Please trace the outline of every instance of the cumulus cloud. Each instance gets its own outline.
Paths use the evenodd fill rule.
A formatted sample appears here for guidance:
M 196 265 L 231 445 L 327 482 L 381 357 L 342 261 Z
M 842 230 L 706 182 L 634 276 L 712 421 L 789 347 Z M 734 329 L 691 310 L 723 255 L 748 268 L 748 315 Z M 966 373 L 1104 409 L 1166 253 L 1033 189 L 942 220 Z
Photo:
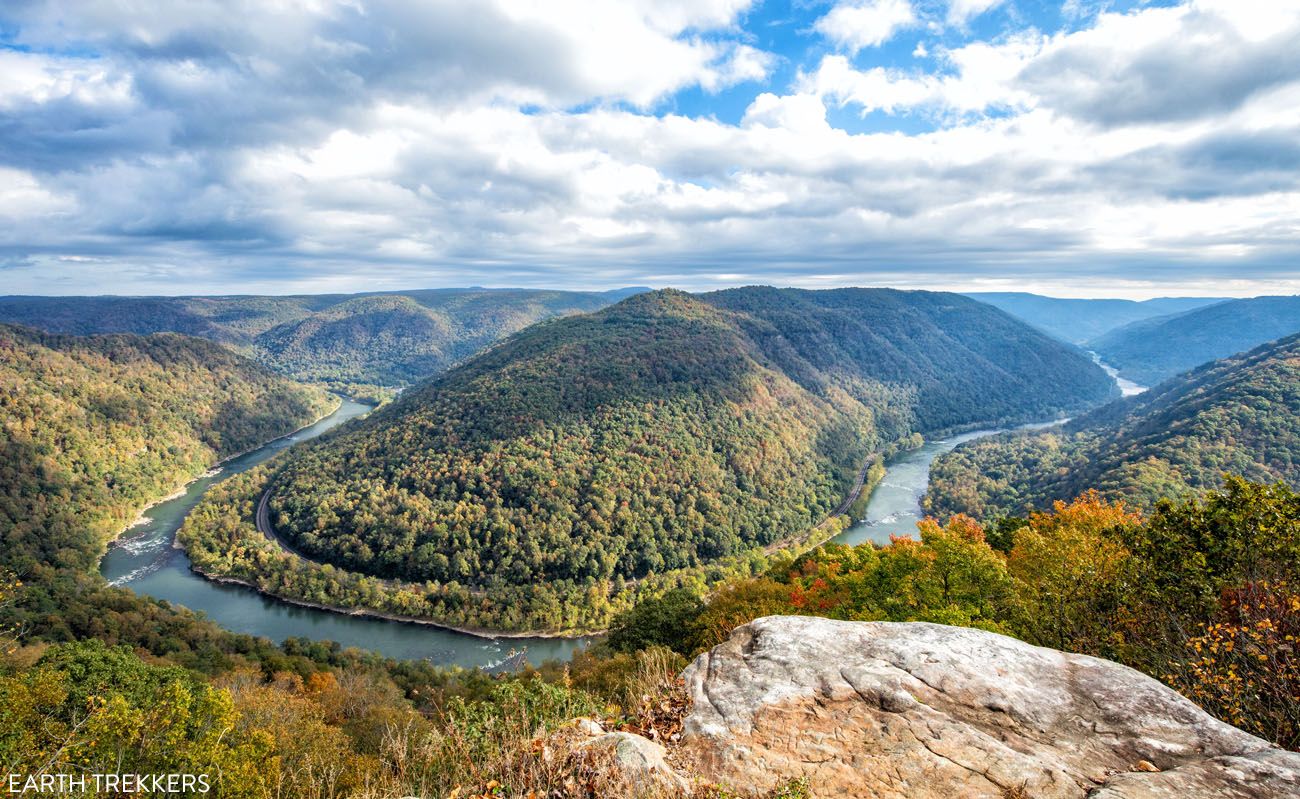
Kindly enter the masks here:
M 1219 114 L 1235 109 L 1252 96 L 1300 79 L 1300 23 L 1300 6 L 1287 0 L 1274 3 L 1243 3 L 1234 6 L 1213 2 L 1199 2 L 1181 8 L 1154 9 L 1139 15 L 1101 15 L 1095 27 L 1047 41 L 1040 52 L 1027 61 L 1016 81 L 1048 107 L 1104 125 L 1181 120 Z M 1290 5 L 1290 15 L 1276 13 Z
M 829 13 L 817 20 L 814 26 L 815 30 L 841 47 L 855 53 L 865 48 L 878 46 L 893 38 L 896 32 L 917 23 L 917 16 L 908 0 L 851 0 L 834 5 Z
M 861 70 L 840 56 L 826 56 L 815 70 L 801 77 L 802 89 L 869 111 L 925 110 L 967 112 L 1004 108 L 1028 109 L 1042 107 L 1102 126 L 1176 121 L 1218 115 L 1238 108 L 1250 97 L 1300 81 L 1300 5 L 1293 0 L 1274 3 L 1248 2 L 1235 6 L 1204 0 L 1179 7 L 1151 9 L 1135 14 L 1101 14 L 1092 28 L 1048 36 L 1030 30 L 993 43 L 978 41 L 948 50 L 941 55 L 949 70 L 942 73 L 912 72 L 877 67 Z M 1290 5 L 1295 14 L 1277 14 L 1278 7 Z
M 1182 283 L 1285 280 L 1300 253 L 1300 61 L 1300 3 L 1210 0 L 1096 16 L 1079 29 L 1009 31 L 992 40 L 934 41 L 928 72 L 871 60 L 881 28 L 825 23 L 842 10 L 885 9 L 888 3 L 842 3 L 805 25 L 844 49 L 793 65 L 789 82 L 771 79 L 793 50 L 773 54 L 747 24 L 756 7 L 747 0 L 631 0 L 621 3 L 446 2 L 186 2 L 146 15 L 137 4 L 89 0 L 79 4 L 25 3 L 0 12 L 19 48 L 0 49 L 0 291 L 202 291 L 335 290 L 472 283 L 593 286 L 641 283 L 704 287 L 737 282 L 998 286 L 997 279 L 1132 287 L 1136 276 L 1179 275 Z M 709 113 L 668 113 L 682 90 L 742 97 L 732 123 Z M 871 124 L 845 129 L 844 113 L 867 115 Z

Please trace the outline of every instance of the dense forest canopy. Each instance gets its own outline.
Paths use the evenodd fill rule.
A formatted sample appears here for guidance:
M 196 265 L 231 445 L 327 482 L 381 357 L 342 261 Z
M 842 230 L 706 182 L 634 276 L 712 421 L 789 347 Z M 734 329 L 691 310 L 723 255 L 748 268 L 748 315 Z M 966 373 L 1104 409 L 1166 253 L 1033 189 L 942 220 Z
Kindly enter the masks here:
M 147 504 L 157 501 L 225 458 L 289 433 L 328 412 L 337 402 L 317 387 L 298 385 L 212 342 L 175 334 L 68 336 L 0 324 L 0 760 L 13 768 L 25 762 L 15 751 L 27 746 L 38 767 L 58 748 L 45 748 L 61 726 L 51 716 L 63 716 L 69 734 L 102 708 L 87 708 L 87 691 L 137 699 L 141 727 L 124 728 L 121 715 L 106 714 L 96 722 L 107 728 L 144 730 L 121 746 L 143 746 L 148 734 L 173 723 L 148 714 L 176 712 L 178 724 L 193 707 L 179 700 L 160 708 L 160 689 L 177 680 L 194 689 L 194 674 L 147 670 L 135 654 L 210 674 L 241 666 L 306 673 L 328 662 L 357 674 L 371 668 L 400 680 L 444 681 L 428 663 L 393 664 L 371 653 L 343 653 L 337 644 L 297 641 L 282 649 L 265 640 L 230 632 L 183 608 L 106 584 L 96 568 L 106 543 Z M 49 644 L 97 639 L 86 646 L 46 649 Z M 56 686 L 41 675 L 46 666 L 61 673 Z M 120 654 L 107 654 L 103 645 L 126 645 Z M 31 720 L 33 738 L 15 733 Z M 148 700 L 131 692 L 147 686 Z
M 1082 345 L 1124 325 L 1145 319 L 1179 313 L 1222 301 L 1217 298 L 1169 297 L 1138 301 L 1119 299 L 1082 299 L 1050 297 L 1022 292 L 976 292 L 965 295 L 999 308 L 1016 317 L 1065 341 Z
M 1142 385 L 1151 385 L 1210 361 L 1250 350 L 1260 345 L 1300 331 L 1300 296 L 1264 296 L 1248 299 L 1230 300 L 1185 312 L 1136 322 L 1114 330 L 1091 341 L 1087 345 L 1124 376 Z
M 513 676 L 442 672 L 422 662 L 393 662 L 326 643 L 292 639 L 282 646 L 226 632 L 180 608 L 106 586 L 92 568 L 105 531 L 212 460 L 292 428 L 323 410 L 321 393 L 295 386 L 216 346 L 175 335 L 75 338 L 0 327 L 6 528 L 0 570 L 0 759 L 21 773 L 207 773 L 216 797 L 306 796 L 333 799 L 407 795 L 575 795 L 563 733 L 577 716 L 668 740 L 672 708 L 683 706 L 676 677 L 687 658 L 756 616 L 785 612 L 851 619 L 924 620 L 994 629 L 1032 642 L 1116 659 L 1166 681 L 1218 716 L 1287 747 L 1300 747 L 1300 673 L 1292 648 L 1300 629 L 1300 498 L 1287 488 L 1230 480 L 1225 488 L 1141 515 L 1093 495 L 987 528 L 966 517 L 921 524 L 920 540 L 774 554 L 757 576 L 733 579 L 705 595 L 695 586 L 652 592 L 619 619 L 608 642 L 569 662 Z M 412 418 L 419 435 L 456 434 L 460 442 L 502 448 L 492 434 L 543 435 L 561 454 L 570 429 L 604 462 L 590 472 L 603 480 L 618 465 L 600 445 L 618 431 L 599 426 L 601 408 L 623 402 L 619 380 L 636 389 L 635 405 L 742 406 L 792 437 L 834 420 L 871 425 L 857 431 L 880 441 L 927 418 L 946 425 L 971 412 L 938 382 L 952 362 L 905 350 L 889 369 L 917 357 L 927 363 L 902 390 L 869 371 L 891 360 L 856 361 L 872 351 L 854 340 L 863 319 L 908 330 L 902 348 L 926 341 L 997 369 L 949 376 L 967 391 L 1007 389 L 1012 358 L 1051 358 L 1029 339 L 980 343 L 1007 320 L 935 332 L 889 307 L 912 296 L 862 298 L 756 291 L 696 298 L 671 292 L 595 315 L 546 323 L 422 388 L 355 432 L 343 431 L 321 449 L 330 451 Z M 1222 437 L 1248 451 L 1273 452 L 1287 439 L 1296 339 L 1189 374 L 1183 393 L 1168 389 L 1099 410 L 1085 421 L 1126 420 L 1135 406 L 1151 403 L 1150 419 L 1177 427 L 1189 407 L 1220 421 Z M 245 515 L 274 462 L 218 486 L 212 511 L 231 503 Z M 416 410 L 474 397 L 485 411 L 483 426 Z M 1051 378 L 1093 385 L 1093 373 L 1081 359 L 1077 374 L 1064 362 Z M 138 426 L 169 448 L 141 450 L 129 432 Z M 1028 410 L 1056 395 L 1030 381 Z M 699 359 L 671 357 L 684 342 L 705 347 Z M 944 319 L 946 297 L 938 294 L 926 314 Z M 809 452 L 832 463 L 824 434 Z M 710 435 L 698 420 L 685 432 Z M 135 468 L 156 455 L 155 470 Z M 81 482 L 82 472 L 111 480 Z
M 1002 435 L 966 444 L 935 461 L 927 503 L 932 511 L 944 516 L 959 512 L 985 518 L 1050 507 L 1051 501 L 1071 498 L 1092 487 L 1108 498 L 1121 498 L 1137 508 L 1151 508 L 1159 499 L 1219 486 L 1225 473 L 1239 474 L 1258 481 L 1300 483 L 1300 338 L 1297 334 L 1244 354 L 1204 365 L 1140 395 L 1112 403 L 1057 430 Z
M 435 373 L 535 321 L 557 315 L 596 310 L 641 289 L 594 292 L 494 289 L 431 289 L 378 294 L 332 295 L 197 297 L 0 297 L 0 321 L 26 325 L 53 332 L 75 334 L 176 332 L 210 339 L 227 345 L 292 378 L 336 384 L 405 385 Z
M 0 566 L 22 575 L 56 566 L 90 568 L 101 545 L 147 504 L 203 472 L 221 458 L 240 453 L 316 419 L 330 408 L 334 400 L 320 390 L 295 384 L 211 342 L 173 334 L 78 337 L 48 334 L 18 327 L 0 326 L 0 541 Z
M 883 290 L 798 291 L 758 287 L 695 296 L 671 290 L 637 295 L 603 311 L 541 323 L 411 392 L 354 428 L 297 450 L 272 482 L 271 505 L 277 530 L 313 558 L 381 577 L 489 587 L 559 581 L 583 585 L 701 566 L 806 532 L 835 508 L 870 455 L 909 433 L 1030 418 L 1096 404 L 1115 391 L 1107 376 L 1080 353 L 987 306 L 957 295 Z

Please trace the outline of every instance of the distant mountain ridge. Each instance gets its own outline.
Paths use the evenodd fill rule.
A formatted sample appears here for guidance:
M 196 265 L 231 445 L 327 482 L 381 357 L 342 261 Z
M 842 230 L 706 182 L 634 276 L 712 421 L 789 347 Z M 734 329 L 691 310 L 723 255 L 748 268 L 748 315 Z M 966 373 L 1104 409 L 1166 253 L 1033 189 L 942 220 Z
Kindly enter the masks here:
M 1158 298 L 1142 301 L 1119 299 L 1077 299 L 1052 297 L 1022 292 L 968 292 L 964 295 L 992 305 L 1030 324 L 1070 343 L 1082 345 L 1118 327 L 1149 318 L 1179 313 L 1223 301 L 1223 298 Z
M 493 342 L 542 318 L 594 310 L 646 289 L 628 288 L 602 292 L 467 288 L 323 295 L 174 297 L 0 297 L 0 321 L 25 325 L 52 332 L 73 334 L 178 332 L 223 343 L 295 379 L 402 386 L 436 373 Z
M 1300 332 L 1300 296 L 1264 296 L 1248 299 L 1230 300 L 1199 308 L 1131 323 L 1097 338 L 1087 345 L 1124 376 L 1142 384 L 1151 385 L 1212 360 L 1244 352 L 1267 342 Z
M 1300 483 L 1300 335 L 1294 335 L 1240 355 L 1207 364 L 1169 380 L 1143 394 L 1109 404 L 1068 424 L 1064 429 L 1024 434 L 1005 434 L 966 444 L 934 461 L 927 509 L 944 516 L 959 512 L 986 518 L 1048 508 L 1054 500 L 1068 500 L 1094 487 L 1105 496 L 1149 509 L 1156 500 L 1220 486 L 1224 472 L 1239 475 L 1254 481 Z

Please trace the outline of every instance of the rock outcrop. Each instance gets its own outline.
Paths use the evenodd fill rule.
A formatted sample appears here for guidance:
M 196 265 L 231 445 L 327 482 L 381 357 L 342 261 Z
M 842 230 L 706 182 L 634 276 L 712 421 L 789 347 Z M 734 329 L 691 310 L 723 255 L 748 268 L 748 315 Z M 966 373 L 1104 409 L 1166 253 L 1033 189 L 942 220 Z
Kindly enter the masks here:
M 766 617 L 736 629 L 728 641 L 699 657 L 684 674 L 694 707 L 686 721 L 681 752 L 705 779 L 759 793 L 794 777 L 806 776 L 815 795 L 904 799 L 960 799 L 1030 797 L 1037 799 L 1276 798 L 1300 796 L 1300 754 L 1285 751 L 1215 719 L 1158 681 L 1114 662 L 1037 647 L 984 631 L 921 623 L 845 622 L 809 617 Z
M 667 752 L 661 745 L 641 736 L 625 732 L 610 732 L 592 738 L 579 747 L 579 753 L 589 753 L 604 760 L 605 766 L 619 777 L 619 784 L 627 788 L 626 797 L 640 794 L 661 797 L 686 795 L 690 784 L 668 764 L 666 758 Z

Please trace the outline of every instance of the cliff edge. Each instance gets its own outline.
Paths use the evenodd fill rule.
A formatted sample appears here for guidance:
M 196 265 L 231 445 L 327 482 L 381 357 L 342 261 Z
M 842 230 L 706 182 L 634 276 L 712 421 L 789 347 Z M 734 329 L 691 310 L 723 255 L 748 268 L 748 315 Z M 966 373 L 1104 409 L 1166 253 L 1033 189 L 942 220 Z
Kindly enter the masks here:
M 819 618 L 773 616 L 736 628 L 729 640 L 698 657 L 683 673 L 693 706 L 685 722 L 678 760 L 702 779 L 761 794 L 792 778 L 805 777 L 813 795 L 878 799 L 1013 799 L 1266 798 L 1300 796 L 1300 754 L 1283 750 L 1211 717 L 1183 696 L 1135 670 L 1104 660 L 1038 647 L 990 632 L 923 623 L 847 622 Z

